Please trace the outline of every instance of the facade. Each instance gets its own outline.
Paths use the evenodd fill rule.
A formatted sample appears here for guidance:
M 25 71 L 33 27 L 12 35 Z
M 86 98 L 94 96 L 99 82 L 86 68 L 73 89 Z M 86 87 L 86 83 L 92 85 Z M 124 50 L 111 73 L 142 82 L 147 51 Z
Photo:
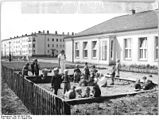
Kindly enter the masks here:
M 48 30 L 47 33 L 39 31 L 38 33 L 33 33 L 30 35 L 23 35 L 18 37 L 18 36 L 13 38 L 2 40 L 1 49 L 2 56 L 8 56 L 10 53 L 13 56 L 27 56 L 25 55 L 32 56 L 51 56 L 56 57 L 60 52 L 60 51 L 65 49 L 64 42 L 64 38 L 65 36 L 69 36 L 69 34 L 58 34 L 56 30 L 55 33 L 56 34 L 50 34 Z
M 99 64 L 108 64 L 106 65 L 114 64 L 119 58 L 121 62 L 121 64 L 129 65 L 134 64 L 153 65 L 157 65 L 158 63 L 158 45 L 158 25 L 157 16 L 155 12 L 156 11 L 146 11 L 144 12 L 136 13 L 129 15 L 119 16 L 94 26 L 93 27 L 83 31 L 72 37 L 68 37 L 64 39 L 66 39 L 65 45 L 66 49 L 67 61 L 76 62 L 85 62 Z

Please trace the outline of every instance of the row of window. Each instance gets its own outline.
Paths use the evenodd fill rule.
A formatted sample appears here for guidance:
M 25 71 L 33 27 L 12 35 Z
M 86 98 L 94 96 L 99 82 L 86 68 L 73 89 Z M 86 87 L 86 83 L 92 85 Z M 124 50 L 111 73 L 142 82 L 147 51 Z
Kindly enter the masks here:
M 139 39 L 139 59 L 143 60 L 147 60 L 147 50 L 148 52 L 147 48 L 148 50 L 147 37 L 142 37 L 140 38 Z M 131 38 L 128 38 L 124 39 L 124 58 L 127 59 L 131 59 L 132 57 L 132 39 Z M 158 38 L 156 35 L 155 40 L 155 59 L 158 59 L 158 48 L 159 50 L 158 42 Z
M 56 39 L 58 38 L 54 39 L 56 38 L 49 39 L 49 38 L 46 40 L 50 41 L 55 42 L 53 41 L 58 42 L 64 42 L 64 39 Z
M 139 53 L 139 59 L 142 60 L 147 60 L 147 54 L 148 48 L 147 41 L 147 37 L 143 37 L 139 38 L 139 49 L 138 47 Z M 127 38 L 125 39 L 124 40 L 124 58 L 127 59 L 131 59 L 132 57 L 132 38 Z M 99 57 L 100 57 L 101 60 L 107 60 L 107 43 L 108 45 L 107 41 L 102 41 L 101 44 L 101 49 L 100 47 L 101 52 Z M 97 56 L 97 41 L 92 41 L 91 50 L 92 58 L 96 58 Z M 82 48 L 83 54 L 82 53 L 83 58 L 87 58 L 88 56 L 88 42 L 83 42 L 83 44 Z M 75 42 L 75 57 L 78 58 L 80 57 L 80 53 L 79 42 Z M 158 42 L 158 38 L 156 35 L 155 40 L 155 59 L 158 59 L 158 51 L 159 47 Z M 113 41 L 111 41 L 110 57 L 112 58 L 113 56 Z
M 92 47 L 91 45 L 92 53 L 92 57 L 95 58 L 97 57 L 97 41 L 92 41 Z M 83 51 L 83 58 L 87 58 L 88 56 L 88 42 L 83 42 L 83 49 L 82 47 Z M 76 42 L 75 45 L 75 57 L 78 58 L 79 56 L 79 49 L 80 51 L 79 46 L 79 42 Z
M 64 47 L 64 45 L 58 45 L 57 43 L 56 47 L 60 46 L 58 47 L 61 47 L 59 48 Z M 50 47 L 50 44 L 48 44 L 48 47 Z M 52 47 L 54 47 L 54 44 L 52 44 Z

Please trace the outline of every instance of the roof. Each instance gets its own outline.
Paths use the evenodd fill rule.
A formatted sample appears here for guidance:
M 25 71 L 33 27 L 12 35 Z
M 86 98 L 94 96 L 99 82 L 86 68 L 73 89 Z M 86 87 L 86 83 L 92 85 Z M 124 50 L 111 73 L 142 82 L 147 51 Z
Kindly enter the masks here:
M 148 10 L 150 11 L 146 11 L 133 14 L 129 15 L 125 15 L 117 17 L 115 17 L 111 19 L 96 25 L 83 31 L 78 33 L 76 36 L 76 37 L 81 36 L 92 35 L 96 34 L 109 33 L 113 33 L 122 32 L 138 30 L 148 29 L 157 28 L 158 26 L 157 16 L 154 10 Z

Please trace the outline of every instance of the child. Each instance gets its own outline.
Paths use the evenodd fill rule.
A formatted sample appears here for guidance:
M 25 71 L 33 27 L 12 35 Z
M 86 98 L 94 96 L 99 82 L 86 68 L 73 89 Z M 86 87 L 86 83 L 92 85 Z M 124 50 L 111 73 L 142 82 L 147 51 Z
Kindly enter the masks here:
M 76 88 L 77 98 L 82 98 L 82 90 L 79 86 L 79 88 Z
M 77 84 L 80 80 L 81 74 L 80 68 L 79 70 L 79 65 L 76 65 L 76 69 L 74 69 L 74 82 L 76 83 L 77 81 Z
M 95 74 L 99 71 L 97 70 L 95 65 L 93 65 L 92 68 L 91 72 L 95 75 L 97 75 Z
M 87 86 L 87 82 L 84 78 L 84 73 L 81 77 L 81 79 L 79 83 L 79 86 L 83 86 L 81 87 Z
M 144 85 L 147 81 L 147 77 L 145 76 L 142 78 L 143 80 Z
M 153 80 L 148 80 L 144 83 L 143 90 L 148 90 L 153 89 L 156 85 L 151 81 Z
M 37 59 L 35 59 L 34 62 L 35 62 L 34 67 L 34 71 L 36 76 L 40 76 L 39 75 L 40 66 Z
M 107 80 L 106 75 L 105 77 L 102 73 L 100 81 L 104 83 L 100 86 L 102 87 L 106 87 L 107 85 Z
M 111 77 L 112 83 L 109 85 L 114 85 L 115 74 L 116 68 L 115 70 L 115 66 L 113 66 L 111 72 Z
M 42 69 L 42 74 L 43 72 L 42 78 L 43 80 L 47 78 L 49 72 L 50 74 L 51 72 L 51 70 L 49 70 L 45 68 L 46 69 Z
M 94 85 L 95 75 L 92 71 L 91 73 L 88 84 L 89 86 L 93 86 Z
M 64 70 L 64 76 L 63 77 L 64 81 L 63 79 L 64 87 L 64 93 L 65 95 L 66 91 L 69 91 L 70 87 L 70 83 L 68 74 L 68 70 Z
M 98 85 L 99 84 L 95 84 L 95 86 L 93 86 L 93 91 L 92 89 L 93 97 L 100 97 L 101 95 L 101 91 Z
M 87 98 L 91 96 L 90 93 L 90 87 L 87 87 L 85 91 L 85 94 L 82 96 L 85 98 Z
M 73 86 L 72 87 L 69 91 L 65 93 L 65 98 L 71 99 L 75 99 L 76 97 L 76 93 L 75 88 L 77 87 Z
M 84 69 L 84 79 L 87 80 L 89 79 L 90 73 L 87 63 L 86 61 Z
M 140 79 L 137 79 L 135 85 L 135 90 L 140 90 L 141 88 Z
M 31 64 L 31 70 L 33 76 L 35 74 L 34 70 L 35 60 L 33 60 L 33 62 Z
M 54 89 L 54 94 L 58 95 L 57 94 L 58 90 L 60 87 L 62 80 L 61 76 L 59 74 L 59 69 L 58 68 L 54 68 L 54 75 L 52 76 L 51 83 L 51 88 Z
M 24 75 L 28 76 L 29 67 L 29 63 L 26 63 L 23 68 L 22 70 L 22 74 L 24 77 Z
M 38 60 L 36 58 L 31 65 L 31 70 L 33 75 L 36 74 L 34 75 L 39 76 L 40 65 L 38 64 Z

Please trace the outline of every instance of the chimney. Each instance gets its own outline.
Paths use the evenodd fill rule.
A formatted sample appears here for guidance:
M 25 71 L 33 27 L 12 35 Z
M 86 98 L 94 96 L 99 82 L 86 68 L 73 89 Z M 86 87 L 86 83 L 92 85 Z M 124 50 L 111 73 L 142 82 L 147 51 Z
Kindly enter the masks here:
M 133 15 L 134 14 L 137 12 L 133 9 L 131 10 Z
M 74 34 L 74 32 L 72 32 L 72 37 Z
M 45 34 L 45 30 L 43 30 L 43 34 Z
M 69 32 L 66 34 L 69 35 Z
M 64 32 L 62 32 L 62 35 L 64 35 Z
M 56 30 L 55 32 L 56 36 L 58 34 Z
M 49 30 L 47 30 L 47 34 L 49 34 Z

